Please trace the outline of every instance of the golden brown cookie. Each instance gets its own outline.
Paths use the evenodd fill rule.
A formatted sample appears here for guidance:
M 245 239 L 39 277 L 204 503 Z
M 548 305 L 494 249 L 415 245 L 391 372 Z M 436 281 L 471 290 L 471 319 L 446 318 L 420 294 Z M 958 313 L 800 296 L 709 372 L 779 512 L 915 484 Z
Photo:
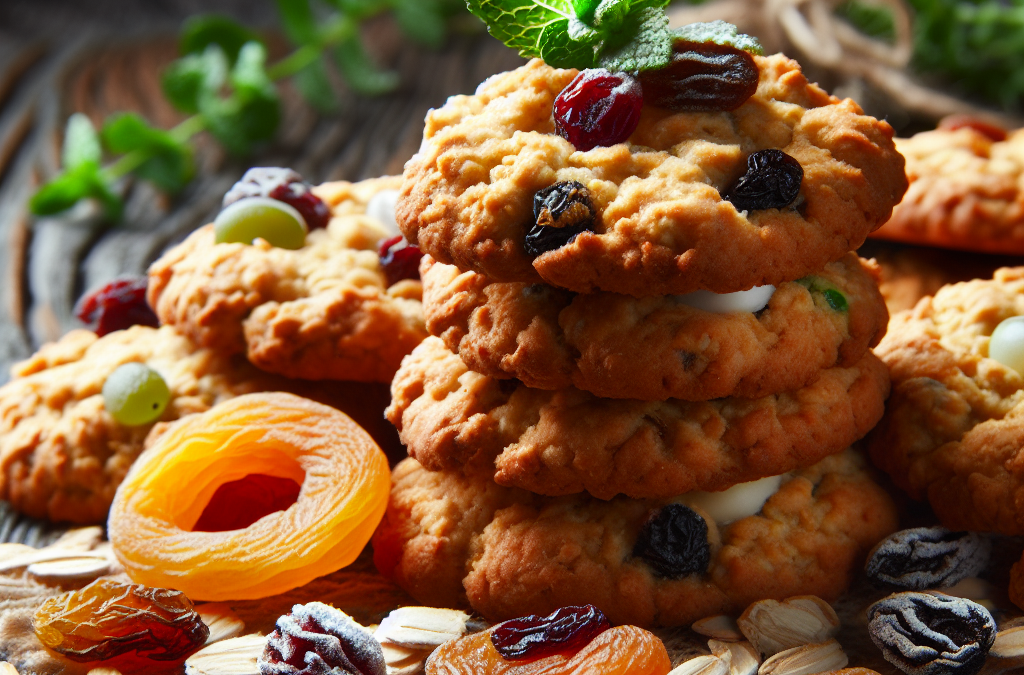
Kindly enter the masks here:
M 897 528 L 896 510 L 887 494 L 870 479 L 858 454 L 848 450 L 788 476 L 757 514 L 720 526 L 699 508 L 690 511 L 699 523 L 675 531 L 674 546 L 649 546 L 669 502 L 618 498 L 606 502 L 584 495 L 552 498 L 494 484 L 486 476 L 427 471 L 413 459 L 404 460 L 393 472 L 391 502 L 373 541 L 377 568 L 423 603 L 445 607 L 468 606 L 494 621 L 531 614 L 543 615 L 563 605 L 596 604 L 614 624 L 679 626 L 718 613 L 738 613 L 754 600 L 811 593 L 832 600 L 844 590 L 871 545 Z
M 305 246 L 297 250 L 278 249 L 259 239 L 252 245 L 233 243 L 215 244 L 212 225 L 201 228 L 150 266 L 148 299 L 163 324 L 172 325 L 200 345 L 229 354 L 243 353 L 260 369 L 294 378 L 388 382 L 402 359 L 426 334 L 420 305 L 421 287 L 419 280 L 403 280 L 389 286 L 375 250 L 379 241 L 387 235 L 380 224 L 365 215 L 365 207 L 374 193 L 397 186 L 397 177 L 353 183 L 332 183 L 313 190 L 332 207 L 334 217 L 327 228 L 309 232 Z
M 989 337 L 1002 320 L 1024 314 L 1024 267 L 999 269 L 991 280 L 977 280 L 945 286 L 933 296 L 922 299 L 914 309 L 894 315 L 887 334 L 876 351 L 891 370 L 893 389 L 884 418 L 869 438 L 872 460 L 914 498 L 928 500 L 944 525 L 955 530 L 995 531 L 1010 534 L 1024 534 L 1024 376 L 988 357 Z
M 811 277 L 780 284 L 760 311 L 713 312 L 683 303 L 695 301 L 675 296 L 638 298 L 606 292 L 580 294 L 540 284 L 490 282 L 485 276 L 437 263 L 426 255 L 420 269 L 424 287 L 424 308 L 428 331 L 437 336 L 473 370 L 493 378 L 517 378 L 530 388 L 551 389 L 574 387 L 608 398 L 707 400 L 727 396 L 750 398 L 801 388 L 816 379 L 823 368 L 854 366 L 882 336 L 889 316 L 876 282 L 877 267 L 851 253 Z
M 902 158 L 895 150 L 890 125 L 865 115 L 852 100 L 839 101 L 805 79 L 795 61 L 779 55 L 754 58 L 761 73 L 757 93 L 732 112 L 676 113 L 647 105 L 629 142 L 580 152 L 553 131 L 552 102 L 578 71 L 553 69 L 537 59 L 518 69 L 487 79 L 472 96 L 456 96 L 427 116 L 422 149 L 407 163 L 396 218 L 406 237 L 441 262 L 484 274 L 497 281 L 544 282 L 579 292 L 603 290 L 638 296 L 677 294 L 703 289 L 723 293 L 792 280 L 811 274 L 855 248 L 887 218 L 907 187 Z M 524 251 L 523 238 L 533 223 L 533 194 L 562 180 L 584 184 L 598 213 L 593 232 L 583 232 L 570 243 L 532 258 Z M 722 197 L 746 170 L 748 155 L 764 149 L 780 149 L 797 160 L 803 168 L 802 188 L 789 207 L 742 212 Z
M 853 367 L 828 369 L 813 383 L 799 390 L 753 399 L 724 398 L 706 402 L 613 400 L 603 399 L 577 389 L 550 391 L 529 388 L 511 380 L 496 380 L 471 371 L 436 338 L 430 336 L 405 359 L 392 384 L 392 402 L 386 412 L 412 456 L 432 470 L 453 469 L 468 465 L 479 469 L 499 483 L 553 496 L 584 491 L 605 500 L 621 493 L 636 498 L 666 498 L 692 490 L 720 490 L 734 484 L 786 472 L 840 451 L 868 432 L 881 416 L 889 385 L 887 369 L 870 351 Z
M 1015 131 L 1002 141 L 969 126 L 952 129 L 940 129 L 920 133 L 908 139 L 896 139 L 896 146 L 906 159 L 906 170 L 910 184 L 902 201 L 893 211 L 891 219 L 875 233 L 877 237 L 927 245 L 1003 254 L 1024 254 L 1024 130 Z
M 74 330 L 57 342 L 44 346 L 33 357 L 14 366 L 12 379 L 0 389 L 0 498 L 9 501 L 17 510 L 36 517 L 80 523 L 103 522 L 117 487 L 143 448 L 149 432 L 190 413 L 203 412 L 216 403 L 238 395 L 268 388 L 270 379 L 239 357 L 233 358 L 199 347 L 167 326 L 157 329 L 138 326 L 98 338 L 92 331 Z M 118 422 L 106 412 L 101 391 L 106 378 L 121 364 L 141 361 L 162 374 L 172 395 L 159 423 L 130 427 Z

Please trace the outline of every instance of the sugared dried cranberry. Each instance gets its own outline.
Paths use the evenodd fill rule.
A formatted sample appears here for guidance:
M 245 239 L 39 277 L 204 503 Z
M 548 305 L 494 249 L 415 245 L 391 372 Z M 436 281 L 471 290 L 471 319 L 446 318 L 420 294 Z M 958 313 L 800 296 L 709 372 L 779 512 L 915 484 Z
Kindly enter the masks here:
M 577 150 L 586 151 L 598 146 L 609 146 L 626 141 L 638 125 L 643 101 L 642 89 L 636 79 L 624 73 L 612 73 L 603 69 L 590 69 L 582 71 L 556 98 L 553 107 L 553 115 L 557 133 L 574 145 Z
M 997 125 L 967 114 L 949 115 L 940 121 L 937 128 L 941 130 L 952 131 L 963 128 L 970 128 L 978 132 L 996 142 L 1005 141 L 1007 137 L 1007 131 Z
M 802 184 L 803 169 L 796 159 L 777 149 L 767 149 L 752 153 L 747 160 L 747 170 L 732 189 L 728 191 L 724 198 L 732 203 L 738 210 L 743 211 L 785 207 L 792 203 L 798 195 Z
M 524 248 L 529 255 L 534 256 L 559 248 L 573 241 L 577 235 L 585 231 L 593 231 L 595 209 L 585 186 L 576 181 L 561 181 L 541 190 L 534 195 L 533 212 L 535 223 L 525 237 Z
M 669 504 L 658 511 L 644 526 L 639 535 L 632 554 L 642 559 L 660 575 L 669 578 L 679 578 L 697 573 L 704 574 L 710 562 L 707 522 L 692 509 L 681 504 Z
M 303 217 L 309 230 L 326 227 L 331 217 L 330 209 L 321 199 L 312 194 L 309 184 L 305 182 L 301 175 L 289 168 L 273 167 L 255 167 L 246 171 L 242 178 L 232 186 L 223 199 L 222 206 L 226 207 L 235 202 L 248 197 L 268 197 L 288 204 L 296 209 Z
M 330 675 L 334 673 L 344 673 L 348 675 L 386 675 L 386 667 L 381 646 L 369 633 L 337 609 L 318 602 L 312 602 L 305 605 L 294 605 L 290 614 L 282 616 L 276 621 L 276 629 L 268 637 L 266 647 L 256 662 L 261 675 Z
M 312 230 L 326 227 L 331 217 L 331 212 L 328 206 L 318 197 L 312 193 L 308 184 L 296 182 L 280 185 L 270 192 L 269 197 L 291 205 L 303 216 L 309 229 Z
M 74 310 L 75 316 L 83 322 L 94 326 L 95 332 L 101 337 L 109 333 L 136 325 L 159 327 L 159 320 L 146 301 L 148 278 L 144 276 L 123 276 L 115 279 L 104 286 L 82 297 L 76 305 Z
M 379 247 L 378 254 L 389 286 L 394 284 L 403 279 L 419 279 L 419 264 L 423 254 L 418 247 L 408 243 L 403 236 L 399 235 L 383 241 Z
M 707 42 L 678 41 L 673 44 L 673 56 L 671 62 L 663 68 L 644 71 L 639 77 L 646 103 L 680 112 L 727 111 L 736 109 L 756 92 L 759 79 L 759 71 L 753 58 L 748 52 L 731 46 Z
M 564 607 L 545 617 L 532 615 L 503 622 L 493 629 L 490 636 L 495 649 L 507 660 L 534 659 L 581 648 L 610 627 L 610 623 L 600 609 L 592 605 Z

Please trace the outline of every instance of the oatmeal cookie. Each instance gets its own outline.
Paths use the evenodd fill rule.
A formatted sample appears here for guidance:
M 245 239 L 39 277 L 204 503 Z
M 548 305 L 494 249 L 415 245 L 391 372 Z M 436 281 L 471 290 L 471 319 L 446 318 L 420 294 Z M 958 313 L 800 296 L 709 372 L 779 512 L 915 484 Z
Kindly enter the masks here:
M 1024 130 L 1018 130 L 1001 141 L 970 127 L 942 129 L 920 133 L 908 139 L 896 139 L 896 146 L 906 159 L 906 170 L 910 183 L 902 202 L 894 209 L 891 219 L 875 233 L 877 237 L 928 245 L 1003 254 L 1024 254 Z
M 527 386 L 543 389 L 574 387 L 608 398 L 708 400 L 728 396 L 751 398 L 801 388 L 816 379 L 823 368 L 854 366 L 882 336 L 889 316 L 876 282 L 876 266 L 850 253 L 810 278 L 780 284 L 762 311 L 715 313 L 685 304 L 677 295 L 639 298 L 606 292 L 579 294 L 545 285 L 519 282 L 492 282 L 476 272 L 463 272 L 425 256 L 421 269 L 428 332 L 441 338 L 472 370 L 496 378 L 517 378 Z
M 375 247 L 387 234 L 378 223 L 365 215 L 366 204 L 375 192 L 396 187 L 398 178 L 385 178 L 354 184 L 334 182 L 314 189 L 332 208 L 334 216 L 326 229 L 311 230 L 301 250 L 277 248 L 260 239 L 253 244 L 215 243 L 212 225 L 201 228 L 150 266 L 148 299 L 163 324 L 172 325 L 198 344 L 228 354 L 243 353 L 260 369 L 294 378 L 389 382 L 402 358 L 426 335 L 420 302 L 421 286 L 419 280 L 403 280 L 388 287 Z
M 738 614 L 753 600 L 811 594 L 834 600 L 846 587 L 869 548 L 898 527 L 895 509 L 888 495 L 871 480 L 859 455 L 848 450 L 788 476 L 758 513 L 721 526 L 699 508 L 695 510 L 706 526 L 706 536 L 693 527 L 671 541 L 706 562 L 706 569 L 683 574 L 652 565 L 658 559 L 637 546 L 647 527 L 671 501 L 618 499 L 603 501 L 585 495 L 551 498 L 497 485 L 484 476 L 428 471 L 413 459 L 404 460 L 393 472 L 391 502 L 373 541 L 377 568 L 421 602 L 444 607 L 468 606 L 494 621 L 531 614 L 544 615 L 561 606 L 595 603 L 614 624 L 675 626 L 720 613 Z
M 761 73 L 757 93 L 732 112 L 676 113 L 647 105 L 629 142 L 580 152 L 553 131 L 552 103 L 578 71 L 553 69 L 538 60 L 485 81 L 473 96 L 456 96 L 427 116 L 422 147 L 406 166 L 396 219 L 408 239 L 439 261 L 486 275 L 497 281 L 544 282 L 579 292 L 602 290 L 641 296 L 685 293 L 700 289 L 726 293 L 801 278 L 859 246 L 869 232 L 885 221 L 907 187 L 902 158 L 895 149 L 889 124 L 864 115 L 852 100 L 837 100 L 806 80 L 795 62 L 780 55 L 754 58 Z M 570 243 L 532 258 L 524 249 L 524 237 L 533 223 L 533 194 L 560 181 L 577 181 L 587 189 L 598 214 L 592 232 L 584 231 Z M 791 206 L 744 212 L 722 197 L 745 171 L 750 153 L 769 148 L 779 149 L 798 160 L 803 169 L 802 188 Z
M 33 357 L 14 366 L 11 380 L 0 389 L 0 499 L 8 500 L 17 510 L 36 517 L 80 523 L 103 522 L 117 487 L 154 429 L 159 432 L 166 423 L 192 413 L 203 412 L 216 403 L 238 395 L 270 388 L 269 378 L 240 358 L 226 357 L 214 351 L 201 348 L 169 327 L 156 329 L 138 326 L 99 337 L 86 330 L 73 330 L 57 342 L 44 346 Z M 159 372 L 168 384 L 172 396 L 158 423 L 131 427 L 119 423 L 106 412 L 101 391 L 106 378 L 121 364 L 141 361 Z
M 896 314 L 876 352 L 891 370 L 893 389 L 884 418 L 869 438 L 872 460 L 914 498 L 927 499 L 944 525 L 950 529 L 992 531 L 1015 535 L 1024 534 L 1024 378 L 1020 373 L 988 357 L 989 337 L 1002 320 L 1024 314 L 1024 267 L 999 269 L 991 280 L 977 280 L 945 286 L 933 296 L 922 299 L 914 309 Z
M 575 388 L 550 391 L 529 388 L 512 380 L 497 380 L 471 371 L 435 337 L 425 339 L 404 361 L 392 384 L 392 402 L 385 414 L 397 428 L 411 455 L 432 470 L 452 469 L 467 465 L 480 469 L 500 484 L 548 495 L 563 495 L 583 491 L 605 500 L 621 493 L 636 498 L 666 498 L 692 490 L 720 490 L 734 484 L 782 473 L 840 451 L 868 432 L 881 416 L 890 381 L 885 366 L 869 352 L 854 367 L 825 369 L 817 381 L 801 389 L 754 399 L 726 398 L 703 402 L 678 401 L 655 402 L 603 399 Z

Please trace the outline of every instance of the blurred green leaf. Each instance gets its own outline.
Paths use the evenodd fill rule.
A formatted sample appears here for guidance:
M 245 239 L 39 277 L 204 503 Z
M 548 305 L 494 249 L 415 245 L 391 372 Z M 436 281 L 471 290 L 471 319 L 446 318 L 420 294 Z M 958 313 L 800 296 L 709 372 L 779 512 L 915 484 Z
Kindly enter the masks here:
M 399 85 L 399 78 L 397 73 L 390 71 L 383 71 L 374 63 L 364 48 L 358 35 L 353 35 L 339 43 L 334 51 L 335 60 L 344 78 L 351 88 L 358 93 L 366 95 L 378 95 L 392 91 Z
M 871 4 L 858 0 L 848 0 L 835 9 L 835 13 L 849 22 L 863 34 L 892 43 L 895 39 L 895 22 L 891 10 L 885 7 Z
M 84 164 L 91 163 L 98 166 L 102 158 L 102 151 L 99 137 L 90 119 L 82 113 L 75 113 L 70 117 L 66 126 L 64 141 L 62 149 L 62 165 L 65 170 L 74 169 Z
M 328 113 L 335 111 L 338 107 L 336 94 L 329 78 L 324 58 L 322 56 L 308 66 L 297 73 L 294 77 L 294 84 L 304 99 L 321 112 Z
M 246 42 L 261 41 L 257 34 L 241 24 L 223 15 L 210 14 L 194 16 L 187 19 L 184 24 L 179 44 L 180 53 L 184 55 L 201 54 L 211 45 L 217 45 L 224 53 L 232 65 L 237 60 L 239 52 Z
M 203 92 L 218 91 L 226 81 L 229 64 L 226 55 L 220 47 L 214 44 L 207 47 L 202 54 L 189 55 L 173 62 L 163 73 L 161 82 L 164 93 L 175 108 L 190 114 L 198 113 Z
M 308 0 L 276 0 L 277 7 L 284 26 L 285 33 L 292 42 L 298 45 L 315 44 L 319 41 L 317 23 Z
M 133 113 L 122 113 L 108 119 L 102 131 L 102 137 L 107 149 L 114 153 L 125 154 L 132 152 L 142 152 L 149 156 L 134 172 L 138 176 L 154 183 L 161 189 L 171 193 L 179 192 L 191 179 L 194 172 L 191 147 L 186 143 L 176 140 L 169 132 L 150 126 L 143 118 Z
M 441 7 L 434 0 L 396 0 L 393 9 L 397 23 L 407 36 L 419 43 L 436 48 L 442 45 L 446 32 L 446 24 L 444 14 Z
M 203 89 L 199 99 L 199 112 L 203 115 L 209 131 L 231 152 L 239 155 L 248 153 L 254 143 L 272 139 L 280 120 L 280 106 L 277 91 L 265 71 L 266 49 L 259 42 L 249 42 L 240 50 L 238 59 L 230 74 L 229 80 L 232 90 L 228 96 L 222 97 L 216 89 Z
M 115 220 L 120 217 L 122 206 L 121 201 L 106 182 L 97 163 L 88 161 L 66 171 L 42 187 L 30 200 L 30 208 L 35 215 L 52 215 L 68 210 L 81 200 L 87 198 L 95 198 L 102 203 L 108 217 Z

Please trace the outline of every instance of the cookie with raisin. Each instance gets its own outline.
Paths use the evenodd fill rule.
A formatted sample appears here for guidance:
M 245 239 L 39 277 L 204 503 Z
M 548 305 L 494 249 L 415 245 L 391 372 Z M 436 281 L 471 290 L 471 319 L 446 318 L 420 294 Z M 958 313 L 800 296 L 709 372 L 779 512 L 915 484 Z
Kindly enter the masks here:
M 891 126 L 864 114 L 855 102 L 832 97 L 804 77 L 795 61 L 778 55 L 753 58 L 760 79 L 755 93 L 733 111 L 677 112 L 645 103 L 638 124 L 626 142 L 582 151 L 556 132 L 551 110 L 556 97 L 578 75 L 576 70 L 555 69 L 538 60 L 486 80 L 473 95 L 453 97 L 427 116 L 421 149 L 406 165 L 396 218 L 405 236 L 437 260 L 505 282 L 545 283 L 583 293 L 601 290 L 638 296 L 690 293 L 700 289 L 723 293 L 797 279 L 813 273 L 857 247 L 886 220 L 906 189 L 903 157 L 895 150 Z M 740 180 L 747 184 L 796 183 L 787 203 L 741 199 Z M 572 235 L 536 238 L 530 231 L 543 226 Z M 552 202 L 550 189 L 565 193 Z

